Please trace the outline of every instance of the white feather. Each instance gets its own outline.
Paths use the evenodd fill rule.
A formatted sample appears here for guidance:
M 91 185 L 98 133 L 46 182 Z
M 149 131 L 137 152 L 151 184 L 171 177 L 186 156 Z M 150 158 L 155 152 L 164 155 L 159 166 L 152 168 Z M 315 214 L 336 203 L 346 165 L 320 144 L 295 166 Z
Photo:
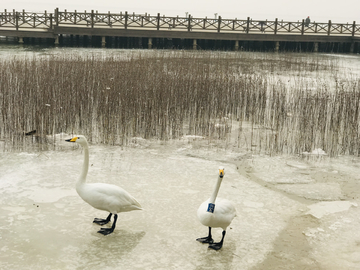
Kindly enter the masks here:
M 198 209 L 197 214 L 199 221 L 205 226 L 217 228 L 218 227 L 222 228 L 225 231 L 228 226 L 229 226 L 233 219 L 236 215 L 236 210 L 233 204 L 228 199 L 217 198 L 217 195 L 220 188 L 221 183 L 225 173 L 222 167 L 219 170 L 219 175 L 218 179 L 211 196 L 208 200 L 202 203 Z M 214 212 L 208 212 L 209 203 L 214 204 Z
M 220 198 L 216 198 L 215 203 L 215 208 L 214 213 L 207 212 L 207 210 L 210 199 L 202 203 L 198 209 L 197 214 L 199 221 L 205 226 L 215 228 L 219 227 L 225 230 L 231 223 L 233 219 L 236 215 L 236 211 L 234 205 L 229 200 Z
M 84 148 L 84 160 L 81 174 L 76 184 L 76 191 L 82 199 L 94 208 L 108 212 L 115 215 L 113 225 L 111 230 L 107 229 L 102 229 L 98 232 L 105 234 L 111 233 L 115 227 L 118 212 L 126 212 L 134 210 L 142 210 L 142 208 L 135 198 L 122 188 L 115 185 L 103 183 L 86 183 L 86 177 L 88 172 L 89 162 L 89 152 L 87 140 L 84 136 L 77 136 L 66 141 L 78 143 Z M 99 224 L 99 220 L 105 224 L 109 222 L 111 215 L 109 215 L 108 219 L 104 220 L 97 219 L 93 220 Z

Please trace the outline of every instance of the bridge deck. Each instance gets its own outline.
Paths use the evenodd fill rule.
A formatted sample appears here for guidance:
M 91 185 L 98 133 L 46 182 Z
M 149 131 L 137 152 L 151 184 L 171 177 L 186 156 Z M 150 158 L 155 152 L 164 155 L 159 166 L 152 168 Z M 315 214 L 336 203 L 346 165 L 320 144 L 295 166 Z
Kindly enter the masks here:
M 223 19 L 220 15 L 217 19 L 185 17 L 170 17 L 157 15 L 120 13 L 76 12 L 60 11 L 56 8 L 54 13 L 40 13 L 9 11 L 0 12 L 0 36 L 51 38 L 55 38 L 59 35 L 77 35 L 127 37 L 166 38 L 197 39 L 226 40 L 261 41 L 282 41 L 305 42 L 360 42 L 360 25 L 355 23 L 334 23 L 330 21 L 326 23 L 301 21 L 295 22 L 273 20 L 275 21 L 261 20 L 253 20 L 249 18 L 245 20 L 233 19 Z

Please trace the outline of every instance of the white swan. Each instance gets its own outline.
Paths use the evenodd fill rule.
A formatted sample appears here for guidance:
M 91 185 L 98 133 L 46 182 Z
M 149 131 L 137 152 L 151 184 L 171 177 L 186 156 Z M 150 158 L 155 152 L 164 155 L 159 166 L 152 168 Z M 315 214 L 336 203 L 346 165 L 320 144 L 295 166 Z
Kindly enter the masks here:
M 224 238 L 226 233 L 226 229 L 230 224 L 236 215 L 236 211 L 234 206 L 229 200 L 218 198 L 217 197 L 218 192 L 223 178 L 225 173 L 223 167 L 219 167 L 219 176 L 211 197 L 206 201 L 201 204 L 197 211 L 197 215 L 201 223 L 205 226 L 209 226 L 209 233 L 207 237 L 195 239 L 202 243 L 208 243 L 210 248 L 217 250 L 221 249 L 223 244 Z M 214 242 L 211 235 L 211 228 L 218 227 L 223 229 L 221 242 L 215 243 Z
M 130 194 L 120 187 L 114 185 L 102 183 L 86 183 L 86 177 L 88 172 L 89 160 L 89 152 L 87 140 L 84 136 L 77 136 L 65 141 L 70 142 L 74 142 L 80 144 L 84 150 L 84 160 L 81 174 L 76 184 L 76 191 L 82 199 L 93 207 L 97 209 L 110 212 L 110 213 L 106 219 L 101 219 L 95 218 L 93 222 L 99 225 L 104 225 L 110 222 L 112 214 L 114 214 L 114 221 L 111 228 L 102 228 L 97 232 L 106 235 L 107 235 L 113 232 L 115 228 L 117 219 L 117 214 L 121 212 L 126 212 L 134 210 L 142 210 L 141 205 Z

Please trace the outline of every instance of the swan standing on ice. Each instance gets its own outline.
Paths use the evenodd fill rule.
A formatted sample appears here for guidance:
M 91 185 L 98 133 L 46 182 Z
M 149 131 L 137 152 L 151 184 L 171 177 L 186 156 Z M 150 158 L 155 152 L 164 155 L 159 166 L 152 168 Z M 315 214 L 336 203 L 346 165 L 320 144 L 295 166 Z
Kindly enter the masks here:
M 217 250 L 221 249 L 223 244 L 224 239 L 226 232 L 226 228 L 229 226 L 236 214 L 236 210 L 232 203 L 228 200 L 219 198 L 216 198 L 223 178 L 225 173 L 223 167 L 219 167 L 219 174 L 217 182 L 210 199 L 202 203 L 198 209 L 197 215 L 201 223 L 205 226 L 209 226 L 209 233 L 207 237 L 195 239 L 202 243 L 208 243 L 210 248 Z M 214 243 L 211 233 L 211 228 L 218 227 L 223 229 L 221 242 Z
M 130 194 L 120 187 L 114 185 L 102 183 L 86 183 L 86 177 L 88 172 L 89 160 L 89 152 L 87 140 L 84 136 L 77 136 L 65 141 L 70 142 L 74 142 L 80 144 L 84 150 L 84 160 L 81 174 L 76 184 L 76 191 L 82 199 L 93 207 L 100 210 L 111 212 L 106 219 L 101 219 L 95 218 L 93 222 L 99 225 L 104 225 L 110 222 L 112 214 L 115 217 L 111 228 L 102 228 L 97 232 L 107 236 L 114 231 L 116 224 L 118 213 L 122 212 L 126 212 L 134 210 L 142 210 L 141 205 Z

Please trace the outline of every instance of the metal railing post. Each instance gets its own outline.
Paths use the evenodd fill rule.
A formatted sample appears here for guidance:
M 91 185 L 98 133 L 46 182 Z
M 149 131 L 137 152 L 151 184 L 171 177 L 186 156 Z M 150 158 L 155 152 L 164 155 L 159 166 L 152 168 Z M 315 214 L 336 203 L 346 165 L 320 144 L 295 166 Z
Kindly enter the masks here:
M 157 16 L 157 30 L 161 29 L 160 28 L 160 13 L 158 13 Z
M 188 31 L 191 31 L 191 15 L 189 15 L 188 18 Z
M 16 30 L 20 29 L 19 28 L 19 21 L 18 23 L 19 17 L 19 13 L 17 12 L 16 11 L 15 16 Z
M 246 33 L 248 34 L 249 33 L 250 21 L 250 17 L 247 17 L 247 22 Z
M 56 8 L 55 11 L 55 25 L 58 26 L 59 24 L 59 8 Z
M 128 22 L 128 13 L 129 12 L 125 11 L 125 25 L 124 26 L 126 31 L 128 24 L 127 26 Z
M 220 32 L 221 26 L 221 16 L 219 16 L 218 19 L 218 27 L 217 32 Z
M 304 26 L 305 22 L 305 21 L 303 18 L 302 22 L 301 33 L 301 35 L 304 35 L 304 28 L 305 24 Z
M 356 21 L 353 21 L 352 32 L 352 37 L 356 36 L 355 35 L 356 27 Z

